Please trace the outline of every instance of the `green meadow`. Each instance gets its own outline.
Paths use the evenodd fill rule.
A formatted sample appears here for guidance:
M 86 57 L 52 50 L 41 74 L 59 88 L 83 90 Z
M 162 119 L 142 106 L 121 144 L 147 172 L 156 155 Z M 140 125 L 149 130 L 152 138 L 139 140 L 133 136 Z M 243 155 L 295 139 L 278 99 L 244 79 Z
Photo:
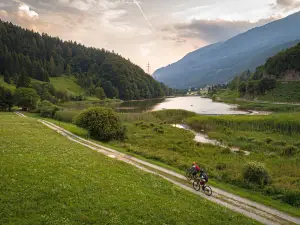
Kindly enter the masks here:
M 106 157 L 89 149 L 72 142 L 39 123 L 36 119 L 18 117 L 11 113 L 0 113 L 0 120 L 1 165 L 0 174 L 1 178 L 0 187 L 0 224 L 196 224 L 200 222 L 208 224 L 257 224 L 252 220 L 207 201 L 197 196 L 182 190 L 159 177 L 141 171 L 127 164 Z

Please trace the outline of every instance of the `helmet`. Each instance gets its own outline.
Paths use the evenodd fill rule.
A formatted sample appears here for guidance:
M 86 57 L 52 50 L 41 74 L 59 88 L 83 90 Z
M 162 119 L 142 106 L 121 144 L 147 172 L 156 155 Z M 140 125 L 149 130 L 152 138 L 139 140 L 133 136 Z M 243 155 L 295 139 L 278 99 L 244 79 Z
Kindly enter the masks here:
M 194 165 L 196 165 L 196 162 L 191 163 Z

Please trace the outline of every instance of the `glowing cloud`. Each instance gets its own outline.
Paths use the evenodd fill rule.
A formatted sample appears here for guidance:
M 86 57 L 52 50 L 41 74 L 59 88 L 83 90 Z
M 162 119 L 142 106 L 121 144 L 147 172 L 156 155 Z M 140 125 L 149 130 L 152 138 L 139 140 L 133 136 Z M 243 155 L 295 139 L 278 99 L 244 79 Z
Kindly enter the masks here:
M 39 17 L 38 13 L 34 12 L 36 11 L 30 10 L 29 6 L 25 4 L 21 4 L 18 9 L 19 9 L 18 14 L 21 16 L 27 16 L 34 19 L 38 19 Z

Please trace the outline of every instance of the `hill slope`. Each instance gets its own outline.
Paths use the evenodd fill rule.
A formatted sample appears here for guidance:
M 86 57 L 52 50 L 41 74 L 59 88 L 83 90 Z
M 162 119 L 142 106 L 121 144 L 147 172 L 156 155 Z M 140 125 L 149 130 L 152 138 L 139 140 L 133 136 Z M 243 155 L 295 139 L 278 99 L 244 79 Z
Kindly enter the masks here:
M 138 99 L 144 99 L 161 97 L 169 94 L 169 88 L 153 79 L 150 75 L 146 74 L 142 69 L 128 60 L 113 52 L 110 52 L 103 49 L 88 48 L 75 42 L 68 42 L 42 34 L 20 28 L 10 23 L 0 21 L 0 74 L 4 75 L 9 78 L 12 82 L 17 83 L 20 77 L 24 76 L 28 76 L 35 79 L 48 82 L 50 77 L 57 77 L 63 74 L 72 75 L 76 77 L 78 85 L 85 89 L 86 93 L 94 96 L 96 87 L 102 87 L 109 98 L 119 98 L 127 100 Z
M 1 166 L 0 205 L 1 211 L 0 224 L 146 224 L 196 224 L 200 221 L 206 224 L 257 224 L 256 222 L 180 189 L 159 177 L 143 172 L 132 166 L 106 157 L 96 152 L 72 142 L 56 133 L 34 120 L 27 118 L 22 118 L 6 113 L 0 113 L 0 140 L 2 148 L 0 160 Z
M 207 84 L 211 84 L 224 83 L 230 80 L 236 74 L 249 69 L 254 69 L 265 62 L 265 60 L 279 51 L 291 47 L 297 43 L 295 41 L 300 39 L 300 30 L 296 28 L 300 22 L 300 12 L 299 12 L 280 20 L 275 21 L 264 26 L 255 28 L 234 37 L 225 42 L 208 46 L 195 51 L 187 55 L 182 59 L 175 63 L 163 68 L 157 70 L 154 74 L 158 80 L 172 87 L 176 87 L 203 86 Z
M 239 94 L 244 97 L 253 98 L 258 98 L 262 100 L 276 101 L 281 102 L 300 102 L 300 42 L 297 45 L 291 48 L 284 50 L 280 52 L 274 56 L 268 59 L 264 65 L 257 68 L 255 72 L 252 74 L 249 72 L 246 77 L 243 77 L 243 74 L 235 77 L 229 85 L 230 89 L 235 90 L 233 89 L 239 90 Z

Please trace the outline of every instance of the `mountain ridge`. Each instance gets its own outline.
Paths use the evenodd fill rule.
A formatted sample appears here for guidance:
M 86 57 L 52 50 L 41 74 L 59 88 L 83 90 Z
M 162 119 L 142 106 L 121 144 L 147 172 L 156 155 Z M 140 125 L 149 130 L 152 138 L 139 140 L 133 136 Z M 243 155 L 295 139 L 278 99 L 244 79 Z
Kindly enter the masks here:
M 259 27 L 253 28 L 230 39 L 224 42 L 220 42 L 210 45 L 204 47 L 189 53 L 180 60 L 174 63 L 155 71 L 153 75 L 160 81 L 165 83 L 171 87 L 182 88 L 203 86 L 207 84 L 214 84 L 227 82 L 235 75 L 247 69 L 253 70 L 258 66 L 264 63 L 266 59 L 272 56 L 279 51 L 294 46 L 290 44 L 300 39 L 300 31 L 295 29 L 295 25 L 300 23 L 300 11 L 287 17 L 267 24 Z M 255 60 L 255 57 L 259 57 L 261 60 Z M 275 48 L 277 52 L 273 52 Z

